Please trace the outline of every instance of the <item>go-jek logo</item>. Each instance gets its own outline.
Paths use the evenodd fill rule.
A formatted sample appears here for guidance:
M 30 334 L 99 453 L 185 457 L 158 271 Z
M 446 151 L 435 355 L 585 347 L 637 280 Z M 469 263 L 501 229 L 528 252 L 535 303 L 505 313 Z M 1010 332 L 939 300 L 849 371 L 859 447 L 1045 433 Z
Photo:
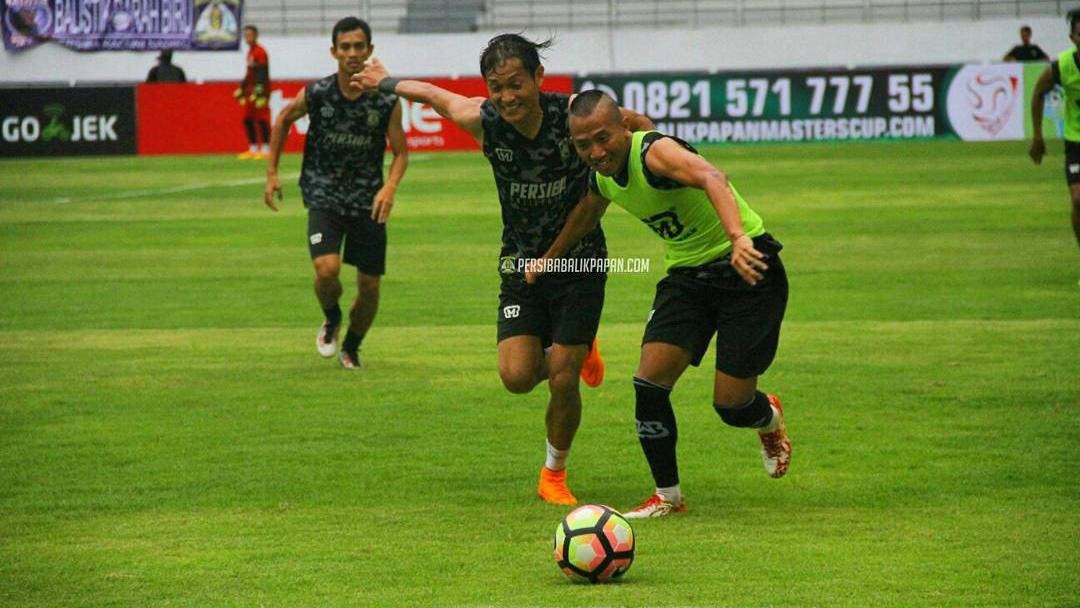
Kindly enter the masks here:
M 947 104 L 949 119 L 956 133 L 964 140 L 1007 140 L 1024 139 L 1023 113 L 1021 109 L 1023 74 L 1021 64 L 1004 64 L 1000 65 L 975 66 L 971 65 L 962 67 L 953 79 L 948 92 Z
M 116 125 L 119 115 L 73 115 L 69 123 L 65 118 L 66 110 L 64 106 L 59 104 L 48 104 L 42 110 L 45 125 L 38 116 L 5 116 L 0 122 L 0 137 L 4 142 L 11 143 L 24 142 L 28 143 L 40 141 L 45 142 L 59 141 L 66 142 L 94 142 L 117 141 Z

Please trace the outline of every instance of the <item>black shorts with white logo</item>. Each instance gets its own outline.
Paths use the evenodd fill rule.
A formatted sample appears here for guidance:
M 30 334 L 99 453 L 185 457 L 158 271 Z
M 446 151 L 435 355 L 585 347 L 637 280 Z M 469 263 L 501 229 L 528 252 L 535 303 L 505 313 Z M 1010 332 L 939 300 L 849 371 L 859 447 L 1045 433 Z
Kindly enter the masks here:
M 730 265 L 729 255 L 697 267 L 672 269 L 667 276 L 658 283 L 652 313 L 646 326 L 642 343 L 660 342 L 680 346 L 691 353 L 693 366 L 699 366 L 712 338 L 716 334 L 716 370 L 738 378 L 750 378 L 764 373 L 775 357 L 788 296 L 788 283 L 784 267 L 778 254 L 783 246 L 767 233 L 753 239 L 755 248 L 768 256 L 765 260 L 769 267 L 755 286 L 747 284 Z
M 567 276 L 544 276 L 535 284 L 529 285 L 518 275 L 503 275 L 499 296 L 498 341 L 518 335 L 530 335 L 539 337 L 545 348 L 554 343 L 564 345 L 591 345 L 596 335 L 604 302 L 606 273 L 590 273 Z
M 383 275 L 385 271 L 385 264 L 387 240 L 385 224 L 378 223 L 365 213 L 358 216 L 348 216 L 323 209 L 308 209 L 308 235 L 309 249 L 312 259 L 329 254 L 340 254 L 344 240 L 344 253 L 341 259 L 346 263 L 357 267 L 360 272 L 369 275 Z
M 1065 170 L 1067 182 L 1070 186 L 1080 183 L 1080 142 L 1074 142 L 1065 140 Z

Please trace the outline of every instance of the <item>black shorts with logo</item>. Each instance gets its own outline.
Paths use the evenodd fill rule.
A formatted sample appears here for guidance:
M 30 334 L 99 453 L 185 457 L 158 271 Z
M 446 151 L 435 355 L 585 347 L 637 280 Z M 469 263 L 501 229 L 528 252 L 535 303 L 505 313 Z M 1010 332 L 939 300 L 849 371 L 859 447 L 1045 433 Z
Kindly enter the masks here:
M 1065 170 L 1067 182 L 1070 186 L 1080 183 L 1080 142 L 1074 142 L 1065 140 Z
M 369 275 L 384 275 L 385 269 L 386 247 L 387 243 L 386 226 L 375 221 L 366 212 L 356 216 L 345 215 L 324 209 L 313 208 L 308 210 L 308 235 L 309 249 L 312 259 L 329 254 L 340 254 L 342 242 L 344 239 L 344 252 L 342 259 L 345 263 L 355 266 L 363 273 Z
M 682 347 L 692 353 L 692 365 L 699 366 L 714 333 L 716 334 L 716 370 L 738 378 L 747 378 L 761 375 L 773 361 L 779 341 L 779 335 L 788 297 L 788 283 L 784 267 L 778 254 L 783 246 L 767 233 L 753 239 L 755 248 L 767 255 L 768 270 L 763 272 L 764 277 L 754 287 L 745 282 L 730 265 L 730 254 L 701 266 L 673 269 L 658 283 L 652 311 L 641 343 L 662 342 Z
M 529 286 L 519 275 L 503 275 L 499 296 L 498 341 L 518 335 L 530 335 L 539 337 L 544 347 L 555 343 L 565 345 L 591 345 L 596 335 L 604 302 L 606 274 L 601 273 L 540 277 L 538 283 Z

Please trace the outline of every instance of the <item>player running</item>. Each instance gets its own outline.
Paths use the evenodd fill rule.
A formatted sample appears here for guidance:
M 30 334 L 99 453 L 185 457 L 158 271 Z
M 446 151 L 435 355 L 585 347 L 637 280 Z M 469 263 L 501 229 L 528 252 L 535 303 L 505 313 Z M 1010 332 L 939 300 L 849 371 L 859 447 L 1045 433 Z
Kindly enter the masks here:
M 480 67 L 490 98 L 467 98 L 425 82 L 393 79 L 377 59 L 372 59 L 365 70 L 352 78 L 354 84 L 366 90 L 379 90 L 432 106 L 438 113 L 468 131 L 480 145 L 492 167 L 502 211 L 503 239 L 500 262 L 501 281 L 498 324 L 498 368 L 503 385 L 514 394 L 528 393 L 539 383 L 547 379 L 550 397 L 546 414 L 547 456 L 539 476 L 538 495 L 548 503 L 573 506 L 577 501 L 566 484 L 566 460 L 582 415 L 578 375 L 590 386 L 600 385 L 605 370 L 595 339 L 604 298 L 606 269 L 594 270 L 606 260 L 606 244 L 600 225 L 592 225 L 566 255 L 581 261 L 587 271 L 548 276 L 534 286 L 524 283 L 523 265 L 542 254 L 561 230 L 569 212 L 587 191 L 588 167 L 571 151 L 567 126 L 569 95 L 540 92 L 545 70 L 538 55 L 551 42 L 535 43 L 517 34 L 502 34 L 491 39 L 480 57 Z M 647 118 L 634 114 L 634 123 L 651 128 Z
M 338 72 L 307 85 L 278 116 L 273 127 L 264 201 L 275 212 L 274 194 L 281 200 L 281 187 L 277 171 L 280 155 L 292 123 L 306 115 L 310 121 L 306 138 L 300 182 L 304 204 L 308 211 L 308 243 L 316 274 L 314 291 L 326 317 L 315 338 L 318 354 L 328 358 L 337 354 L 342 367 L 353 370 L 362 367 L 359 351 L 361 343 L 372 324 L 378 309 L 380 278 L 384 273 L 387 241 L 385 224 L 392 209 L 394 194 L 406 171 L 408 156 L 400 106 L 394 94 L 378 92 L 363 93 L 349 86 L 350 77 L 360 71 L 373 49 L 370 26 L 361 19 L 350 17 L 338 21 L 333 28 L 331 54 L 338 62 Z M 343 290 L 339 277 L 343 240 L 345 262 L 358 268 L 358 292 L 349 313 L 349 325 L 339 353 L 336 346 L 342 315 L 338 302 Z M 393 157 L 385 183 L 383 177 L 384 150 L 388 141 Z
M 262 46 L 258 44 L 258 30 L 253 24 L 244 27 L 244 39 L 249 48 L 246 58 L 247 66 L 244 79 L 234 92 L 234 96 L 244 109 L 244 117 L 243 122 L 249 143 L 249 150 L 238 155 L 239 159 L 264 159 L 269 152 L 270 130 L 270 110 L 268 106 L 270 90 L 268 54 Z M 261 146 L 258 140 L 261 135 Z
M 1072 203 L 1071 220 L 1075 238 L 1080 245 L 1080 106 L 1080 47 L 1080 8 L 1068 13 L 1069 37 L 1074 46 L 1060 54 L 1041 75 L 1035 84 L 1031 101 L 1032 137 L 1029 154 L 1035 164 L 1040 164 L 1046 151 L 1042 130 L 1045 97 L 1057 84 L 1063 88 L 1065 171 Z
M 614 100 L 596 89 L 576 96 L 570 107 L 570 132 L 575 150 L 592 168 L 589 194 L 570 215 L 563 230 L 543 258 L 560 258 L 595 227 L 611 200 L 644 222 L 664 241 L 667 276 L 658 283 L 652 310 L 644 334 L 639 365 L 634 378 L 637 434 L 656 483 L 656 491 L 643 505 L 623 514 L 628 518 L 658 517 L 686 510 L 680 488 L 676 456 L 677 426 L 670 399 L 673 387 L 688 365 L 699 365 L 714 333 L 718 336 L 713 406 L 726 425 L 757 430 L 767 474 L 777 479 L 786 473 L 792 454 L 780 401 L 757 390 L 757 377 L 769 367 L 775 355 L 789 287 L 779 255 L 782 245 L 766 232 L 762 220 L 746 203 L 723 174 L 698 155 L 688 143 L 653 131 L 632 133 Z M 538 278 L 530 271 L 526 280 Z

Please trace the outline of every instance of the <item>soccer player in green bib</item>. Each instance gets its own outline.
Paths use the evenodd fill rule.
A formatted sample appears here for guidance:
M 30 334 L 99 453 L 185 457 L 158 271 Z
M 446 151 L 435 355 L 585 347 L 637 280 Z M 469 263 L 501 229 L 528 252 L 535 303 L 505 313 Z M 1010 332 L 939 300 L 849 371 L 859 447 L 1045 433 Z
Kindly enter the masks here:
M 1042 74 L 1035 85 L 1032 96 L 1031 111 L 1033 137 L 1029 153 L 1035 163 L 1040 164 L 1046 150 L 1042 132 L 1044 98 L 1057 84 L 1063 88 L 1064 108 L 1065 171 L 1072 202 L 1071 222 L 1076 240 L 1080 245 L 1080 49 L 1080 8 L 1069 12 L 1068 19 L 1070 28 L 1069 37 L 1074 46 L 1060 54 Z
M 595 226 L 611 201 L 645 222 L 664 241 L 667 276 L 658 283 L 652 311 L 644 333 L 639 366 L 634 376 L 637 433 L 657 488 L 646 502 L 623 515 L 629 518 L 659 517 L 686 509 L 680 487 L 676 456 L 677 426 L 669 394 L 688 365 L 699 365 L 714 334 L 717 340 L 713 407 L 726 424 L 757 431 L 767 474 L 777 479 L 786 473 L 792 454 L 779 400 L 758 390 L 756 378 L 768 368 L 775 355 L 788 295 L 788 282 L 778 254 L 782 246 L 766 232 L 762 219 L 746 203 L 722 173 L 702 158 L 689 144 L 654 131 L 631 133 L 614 100 L 597 89 L 579 94 L 570 105 L 570 135 L 575 150 L 591 168 L 590 191 L 569 216 L 565 227 L 542 258 L 560 258 L 577 240 Z M 527 281 L 536 279 L 542 261 L 527 274 Z

